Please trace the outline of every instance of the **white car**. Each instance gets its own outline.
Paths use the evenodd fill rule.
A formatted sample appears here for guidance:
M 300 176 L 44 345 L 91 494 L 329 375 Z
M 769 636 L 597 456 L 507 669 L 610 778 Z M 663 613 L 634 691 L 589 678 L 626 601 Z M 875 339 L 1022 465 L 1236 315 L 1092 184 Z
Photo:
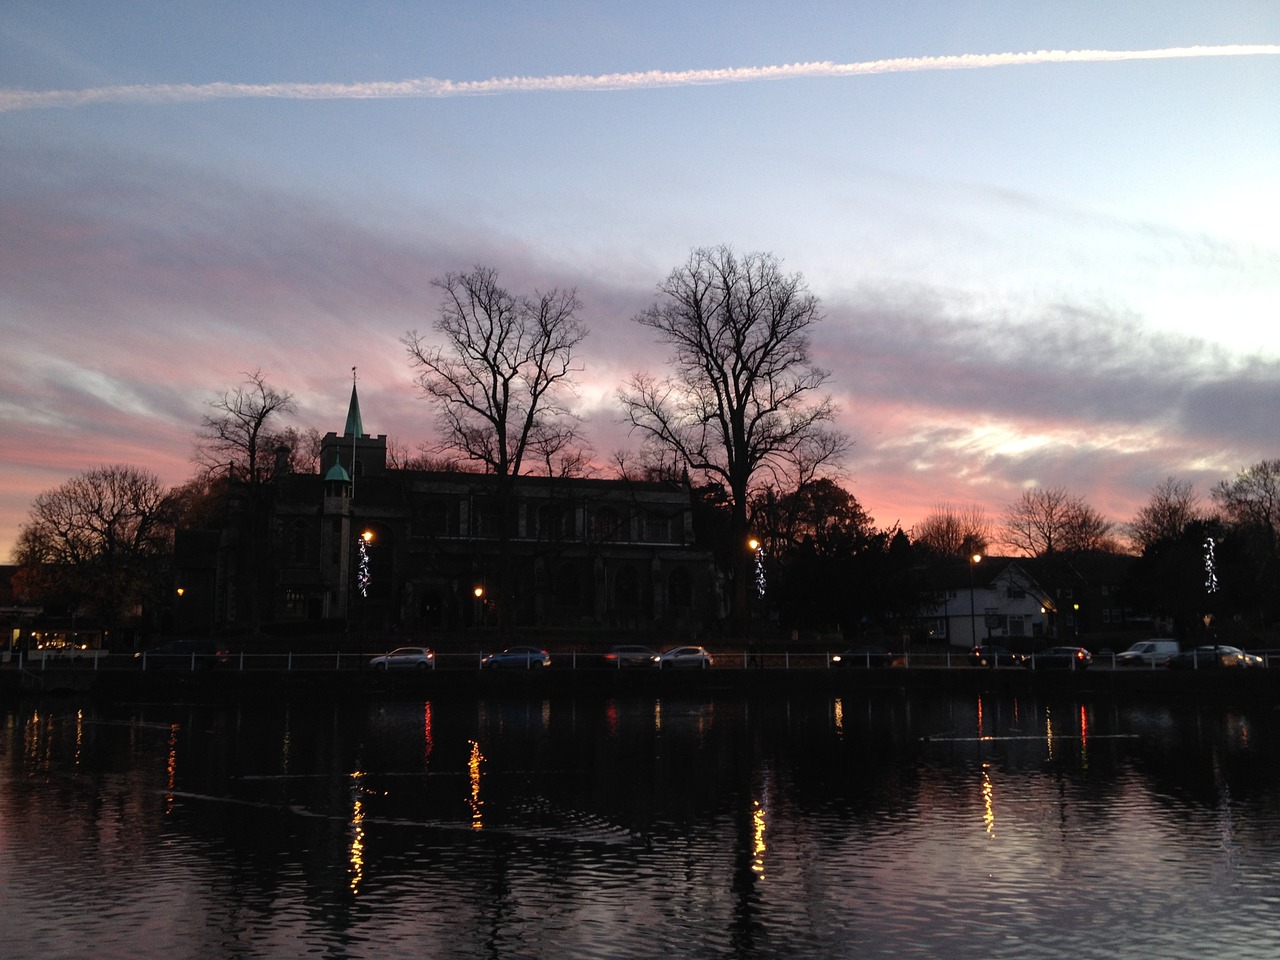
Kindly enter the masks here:
M 660 666 L 665 669 L 674 668 L 696 668 L 703 669 L 711 667 L 713 663 L 713 658 L 707 650 L 700 646 L 678 646 L 667 650 L 660 654 Z
M 388 653 L 373 657 L 369 663 L 370 667 L 381 670 L 408 669 L 423 671 L 434 669 L 435 659 L 434 653 L 431 649 L 424 647 L 399 647 Z
M 1135 642 L 1126 650 L 1117 655 L 1115 662 L 1116 666 L 1153 666 L 1162 665 L 1171 657 L 1179 653 L 1180 649 L 1177 641 L 1172 639 L 1154 639 Z

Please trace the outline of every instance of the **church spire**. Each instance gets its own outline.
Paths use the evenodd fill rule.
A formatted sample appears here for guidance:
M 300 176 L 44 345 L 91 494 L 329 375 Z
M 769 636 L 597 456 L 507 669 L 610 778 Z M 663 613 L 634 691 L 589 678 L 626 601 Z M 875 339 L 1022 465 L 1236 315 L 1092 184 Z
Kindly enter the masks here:
M 349 436 L 354 439 L 364 435 L 356 386 L 356 367 L 352 366 L 353 383 L 345 429 L 344 436 Z

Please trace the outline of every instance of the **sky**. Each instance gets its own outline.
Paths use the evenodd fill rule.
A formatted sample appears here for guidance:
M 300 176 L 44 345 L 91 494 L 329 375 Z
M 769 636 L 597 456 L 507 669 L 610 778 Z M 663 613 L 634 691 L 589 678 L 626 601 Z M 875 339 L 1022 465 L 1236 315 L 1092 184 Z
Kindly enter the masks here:
M 291 426 L 341 432 L 355 366 L 365 429 L 411 451 L 437 438 L 401 340 L 412 330 L 429 335 L 441 301 L 432 279 L 485 264 L 514 292 L 576 287 L 587 327 L 577 405 L 600 464 L 640 444 L 622 425 L 616 389 L 633 373 L 663 373 L 670 352 L 632 318 L 656 300 L 658 283 L 700 246 L 771 252 L 822 301 L 811 344 L 853 444 L 840 479 L 882 527 L 910 527 L 942 504 L 982 507 L 993 520 L 1029 486 L 1062 487 L 1123 524 L 1167 476 L 1191 481 L 1199 493 L 1280 451 L 1280 10 L 1275 0 L 936 0 L 794 0 L 790 3 L 549 0 L 542 2 L 64 2 L 9 0 L 0 9 L 0 405 L 0 560 L 7 558 L 36 496 L 95 466 L 129 463 L 176 485 L 192 477 L 194 438 L 211 400 L 257 370 L 298 401 Z

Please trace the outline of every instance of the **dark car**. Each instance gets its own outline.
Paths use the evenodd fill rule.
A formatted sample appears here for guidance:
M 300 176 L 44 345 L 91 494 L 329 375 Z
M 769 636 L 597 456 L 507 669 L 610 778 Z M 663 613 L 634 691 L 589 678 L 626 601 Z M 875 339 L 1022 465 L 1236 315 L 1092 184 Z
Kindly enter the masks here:
M 169 641 L 135 653 L 134 658 L 144 669 L 201 670 L 230 664 L 232 653 L 225 645 L 212 640 L 190 639 Z
M 1172 669 L 1201 669 L 1219 667 L 1251 668 L 1264 666 L 1265 662 L 1261 656 L 1248 653 L 1237 647 L 1225 645 L 1203 645 L 1191 650 L 1183 651 L 1169 658 L 1166 665 Z
M 987 644 L 972 647 L 968 659 L 971 665 L 984 667 L 1020 665 L 1025 659 L 1022 655 L 1016 654 L 1004 647 Z
M 660 655 L 650 648 L 642 645 L 617 645 L 609 649 L 604 656 L 604 662 L 606 666 L 617 669 L 630 668 L 659 668 L 661 661 Z
M 899 666 L 903 664 L 903 657 L 898 654 L 894 654 L 882 647 L 870 645 L 851 648 L 830 658 L 832 667 L 851 668 L 873 668 Z
M 1055 646 L 1032 654 L 1024 663 L 1028 668 L 1041 669 L 1065 669 L 1080 670 L 1087 669 L 1092 663 L 1092 653 L 1083 647 L 1065 646 Z
M 515 646 L 484 657 L 481 662 L 482 667 L 489 669 L 511 668 L 526 669 L 549 667 L 551 662 L 550 654 L 546 651 L 532 646 Z

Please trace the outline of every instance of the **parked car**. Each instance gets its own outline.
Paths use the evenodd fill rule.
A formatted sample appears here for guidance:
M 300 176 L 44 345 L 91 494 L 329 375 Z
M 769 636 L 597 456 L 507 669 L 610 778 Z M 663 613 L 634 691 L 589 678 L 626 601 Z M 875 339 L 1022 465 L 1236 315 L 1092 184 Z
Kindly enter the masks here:
M 407 669 L 423 671 L 433 669 L 435 665 L 435 656 L 433 651 L 426 647 L 413 646 L 396 648 L 388 653 L 373 657 L 368 664 L 371 668 L 384 670 Z
M 1021 664 L 1025 658 L 1019 654 L 1015 654 L 1006 648 L 994 645 L 985 644 L 972 647 L 968 658 L 971 665 L 984 667 L 993 666 L 1012 666 Z
M 1028 668 L 1041 669 L 1062 669 L 1085 670 L 1092 664 L 1092 653 L 1083 647 L 1065 646 L 1056 646 L 1034 653 L 1023 662 Z
M 707 650 L 700 646 L 677 646 L 669 649 L 660 654 L 660 667 L 665 669 L 670 668 L 710 668 L 713 664 L 713 658 Z
M 1163 665 L 1170 657 L 1179 653 L 1179 643 L 1174 639 L 1152 639 L 1136 642 L 1127 649 L 1116 656 L 1115 663 L 1116 667 L 1127 666 L 1150 666 Z
M 1226 645 L 1203 645 L 1193 649 L 1181 652 L 1168 660 L 1167 666 L 1172 669 L 1201 669 L 1217 667 L 1228 667 L 1251 668 L 1264 666 L 1265 662 L 1262 657 L 1248 653 L 1237 647 Z
M 185 639 L 165 642 L 146 650 L 136 652 L 133 657 L 146 669 L 199 670 L 228 665 L 231 661 L 231 651 L 223 644 L 209 639 Z
M 905 662 L 900 654 L 894 654 L 882 647 L 871 645 L 867 645 L 848 649 L 842 653 L 831 656 L 831 663 L 832 667 L 853 668 L 868 668 L 900 666 Z
M 660 655 L 650 648 L 642 645 L 618 645 L 612 647 L 604 654 L 604 661 L 606 666 L 617 669 L 628 668 L 658 668 L 661 664 Z
M 530 646 L 514 646 L 505 649 L 501 652 L 488 655 L 482 658 L 481 667 L 489 669 L 511 668 L 528 669 L 549 667 L 551 663 L 550 654 L 545 650 Z

